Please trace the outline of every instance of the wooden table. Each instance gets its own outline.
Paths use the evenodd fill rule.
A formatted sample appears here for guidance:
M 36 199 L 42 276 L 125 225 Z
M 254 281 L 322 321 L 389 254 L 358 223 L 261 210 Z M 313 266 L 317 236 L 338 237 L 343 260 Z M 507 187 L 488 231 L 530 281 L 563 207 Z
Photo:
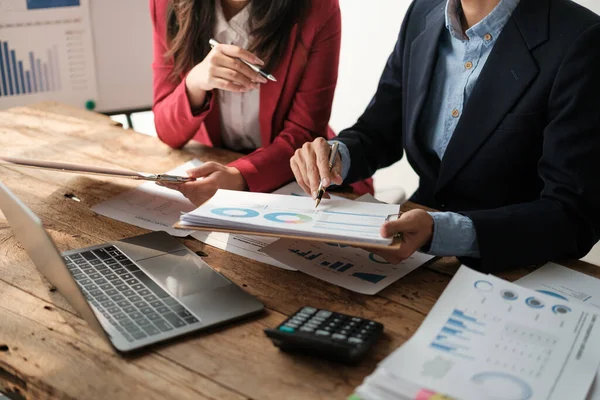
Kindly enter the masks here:
M 90 330 L 66 302 L 40 275 L 13 236 L 10 228 L 0 213 L 0 390 L 18 399 L 345 399 L 375 367 L 377 363 L 411 336 L 448 283 L 459 264 L 455 259 L 443 259 L 411 273 L 375 296 L 360 295 L 297 272 L 286 271 L 234 255 L 193 240 L 182 241 L 193 250 L 206 252 L 208 264 L 266 304 L 266 311 L 258 317 L 159 346 L 134 357 L 122 357 Z M 0 112 L 0 146 L 2 154 L 121 167 L 161 173 L 194 158 L 227 162 L 235 158 L 235 154 L 191 144 L 183 151 L 171 150 L 156 139 L 123 129 L 106 117 L 50 103 Z M 88 246 L 145 233 L 142 229 L 97 215 L 89 208 L 134 186 L 135 182 L 4 167 L 0 169 L 0 179 L 40 217 L 61 251 Z M 292 356 L 278 351 L 264 335 L 263 328 L 275 326 L 305 304 L 378 320 L 385 325 L 385 335 L 367 359 L 358 366 L 350 367 L 303 356 Z M 570 267 L 600 278 L 600 269 L 581 262 L 571 262 Z M 507 273 L 503 278 L 516 279 L 530 271 L 524 269 Z M 64 195 L 74 195 L 82 201 L 77 202 Z

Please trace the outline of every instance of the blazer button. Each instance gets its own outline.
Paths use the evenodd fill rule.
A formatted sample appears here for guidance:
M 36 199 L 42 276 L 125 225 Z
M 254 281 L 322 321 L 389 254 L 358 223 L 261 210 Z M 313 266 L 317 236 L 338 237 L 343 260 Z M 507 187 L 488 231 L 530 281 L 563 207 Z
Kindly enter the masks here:
M 441 209 L 445 209 L 446 208 L 446 204 L 444 203 L 445 204 L 441 204 Z

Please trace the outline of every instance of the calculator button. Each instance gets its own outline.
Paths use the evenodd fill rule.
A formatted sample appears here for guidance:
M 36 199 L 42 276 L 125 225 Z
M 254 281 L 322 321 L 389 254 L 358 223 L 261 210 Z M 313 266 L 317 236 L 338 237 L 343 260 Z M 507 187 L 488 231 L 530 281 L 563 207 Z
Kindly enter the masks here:
M 284 326 L 292 328 L 298 328 L 299 326 L 299 324 L 292 322 L 287 322 Z
M 311 315 L 318 311 L 316 309 L 312 307 L 304 307 L 300 312 L 304 314 Z
M 330 332 L 332 329 L 332 328 L 328 326 L 328 327 L 323 328 L 323 330 L 325 330 Z
M 316 316 L 324 318 L 329 318 L 332 314 L 332 312 L 324 310 L 320 310 L 316 315 Z
M 341 321 L 341 319 L 336 317 L 336 318 L 333 319 L 333 323 L 340 323 Z
M 348 342 L 352 344 L 359 344 L 363 343 L 363 340 L 359 338 L 353 337 L 352 337 L 348 339 Z
M 348 331 L 346 330 L 341 330 L 340 333 L 342 335 L 347 335 L 348 333 Z
M 318 322 L 321 323 L 319 322 L 324 322 L 326 318 L 321 317 L 317 316 L 316 316 L 312 318 L 312 321 Z
M 320 328 L 318 324 L 306 323 L 308 324 L 303 325 L 309 328 L 316 329 Z
M 332 339 L 337 340 L 345 340 L 347 337 L 343 334 L 334 334 L 330 337 L 332 337 Z
M 314 333 L 318 336 L 329 336 L 330 334 L 330 332 L 323 330 L 318 330 Z
M 293 318 L 298 320 L 305 321 L 308 319 L 308 316 L 302 314 L 298 314 L 293 317 Z
M 295 329 L 291 327 L 285 326 L 281 326 L 279 329 L 280 331 L 292 333 L 296 330 Z
M 314 332 L 314 328 L 310 328 L 310 327 L 305 326 L 299 329 L 301 330 L 299 331 L 304 332 L 310 333 Z
M 353 317 L 352 320 L 354 322 L 362 322 L 362 319 L 357 317 Z

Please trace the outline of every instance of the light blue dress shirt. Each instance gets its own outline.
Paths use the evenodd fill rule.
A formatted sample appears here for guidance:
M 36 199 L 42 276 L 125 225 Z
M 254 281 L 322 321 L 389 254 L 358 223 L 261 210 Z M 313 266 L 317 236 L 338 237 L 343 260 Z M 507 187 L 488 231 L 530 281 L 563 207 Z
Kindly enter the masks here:
M 440 37 L 437 62 L 434 72 L 432 82 L 423 111 L 423 125 L 426 145 L 442 159 L 467 101 L 499 35 L 519 2 L 519 0 L 502 0 L 485 18 L 464 33 L 460 19 L 462 14 L 460 0 L 448 0 L 446 6 L 446 28 Z M 434 231 L 429 253 L 438 256 L 459 256 L 480 257 L 475 228 L 470 218 L 454 212 L 433 212 L 429 214 L 434 218 Z M 341 142 L 339 149 L 342 159 L 342 178 L 347 177 L 351 161 L 348 148 Z

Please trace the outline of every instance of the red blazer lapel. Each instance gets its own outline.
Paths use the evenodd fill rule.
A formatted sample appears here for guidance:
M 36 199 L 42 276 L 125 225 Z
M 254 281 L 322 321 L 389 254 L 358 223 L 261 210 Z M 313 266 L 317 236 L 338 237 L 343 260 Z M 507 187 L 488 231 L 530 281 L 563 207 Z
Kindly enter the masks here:
M 298 23 L 292 28 L 288 45 L 285 53 L 273 72 L 269 71 L 276 77 L 277 82 L 270 81 L 261 86 L 260 99 L 260 111 L 259 120 L 261 131 L 261 138 L 263 146 L 273 142 L 273 132 L 277 133 L 281 130 L 283 121 L 275 121 L 274 117 L 278 108 L 284 87 L 284 83 L 288 83 L 288 75 L 296 53 L 298 30 Z

